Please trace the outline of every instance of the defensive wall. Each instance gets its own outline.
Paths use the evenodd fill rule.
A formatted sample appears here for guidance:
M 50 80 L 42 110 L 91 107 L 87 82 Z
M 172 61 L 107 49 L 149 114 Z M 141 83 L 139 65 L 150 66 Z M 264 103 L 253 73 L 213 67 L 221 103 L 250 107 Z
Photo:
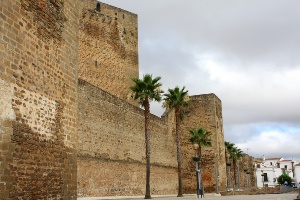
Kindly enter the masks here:
M 137 103 L 128 99 L 130 78 L 138 76 L 138 52 L 137 15 L 93 0 L 2 0 L 0 10 L 0 110 L 0 199 L 77 199 L 77 193 L 82 196 L 144 195 L 145 175 L 144 118 L 143 110 L 137 107 Z M 214 192 L 216 184 L 216 172 L 219 176 L 219 187 L 224 189 L 226 180 L 223 127 L 221 109 L 221 101 L 213 94 L 191 97 L 192 106 L 184 110 L 185 119 L 182 125 L 183 188 L 185 193 L 195 193 L 195 168 L 192 159 L 194 152 L 188 142 L 188 129 L 203 127 L 212 132 L 213 147 L 204 149 L 202 166 L 205 191 Z M 170 110 L 163 117 L 151 116 L 151 186 L 152 194 L 173 194 L 177 192 L 177 170 L 174 116 Z
M 77 93 L 78 43 L 77 36 L 79 25 L 77 15 L 79 2 L 71 0 L 1 0 L 0 13 L 0 114 L 0 199 L 76 199 L 77 194 L 77 166 Z
M 79 138 L 78 153 L 78 192 L 80 196 L 140 195 L 144 194 L 145 188 L 145 173 L 146 169 L 145 160 L 145 149 L 144 118 L 143 110 L 124 101 L 80 79 L 79 84 L 79 107 L 79 127 L 78 134 Z M 177 183 L 176 140 L 174 136 L 168 130 L 167 124 L 169 119 L 165 118 L 161 119 L 151 114 L 151 189 L 153 194 L 171 194 L 176 193 Z
M 145 153 L 144 114 L 143 110 L 80 79 L 79 80 L 79 88 L 78 145 L 78 192 L 79 196 L 143 195 L 145 188 Z M 192 160 L 194 153 L 192 146 L 188 141 L 189 135 L 188 130 L 192 128 L 204 127 L 213 133 L 212 138 L 212 147 L 208 148 L 203 148 L 202 157 L 202 174 L 206 192 L 214 192 L 216 187 L 216 170 L 219 175 L 219 184 L 220 190 L 226 188 L 226 170 L 224 152 L 224 144 L 221 113 L 221 101 L 213 94 L 206 95 L 191 96 L 191 107 L 184 111 L 184 118 L 182 132 L 183 185 L 184 193 L 194 193 L 196 189 L 195 178 L 195 164 Z M 177 177 L 177 158 L 174 113 L 171 111 L 166 113 L 161 118 L 151 114 L 151 190 L 152 194 L 172 194 L 177 193 L 178 182 Z M 204 118 L 200 116 L 206 114 Z

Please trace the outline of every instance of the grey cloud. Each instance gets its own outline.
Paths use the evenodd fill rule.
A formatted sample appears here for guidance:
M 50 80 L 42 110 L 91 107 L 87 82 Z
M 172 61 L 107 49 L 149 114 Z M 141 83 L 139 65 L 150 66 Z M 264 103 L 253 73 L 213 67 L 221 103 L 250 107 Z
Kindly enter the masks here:
M 291 127 L 299 127 L 300 121 L 299 107 L 300 95 L 298 87 L 300 72 L 300 0 L 227 0 L 223 1 L 217 0 L 191 0 L 187 1 L 179 0 L 141 0 L 137 1 L 129 0 L 102 0 L 107 3 L 138 14 L 139 24 L 139 42 L 140 74 L 149 73 L 162 77 L 163 89 L 170 87 L 185 85 L 192 95 L 207 93 L 214 93 L 222 100 L 225 135 L 226 139 L 244 145 L 255 145 L 255 142 L 249 143 L 248 141 L 260 140 L 261 129 L 269 124 L 287 124 Z M 151 107 L 151 111 L 158 115 L 162 113 L 161 105 L 157 104 Z M 204 65 L 208 57 L 215 62 L 215 69 Z M 280 141 L 285 133 L 276 135 Z M 280 153 L 280 147 L 274 153 Z M 284 153 L 291 155 L 288 151 Z M 295 138 L 287 137 L 292 140 Z

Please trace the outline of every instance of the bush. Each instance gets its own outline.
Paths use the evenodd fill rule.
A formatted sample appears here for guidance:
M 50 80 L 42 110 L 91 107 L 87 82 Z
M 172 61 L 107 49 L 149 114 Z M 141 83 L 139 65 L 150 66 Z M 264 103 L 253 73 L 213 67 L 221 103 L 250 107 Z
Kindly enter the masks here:
M 277 180 L 278 180 L 278 184 L 284 184 L 285 182 L 286 181 L 287 181 L 289 186 L 290 184 L 291 186 L 292 178 L 285 174 L 284 174 L 280 176 L 279 176 Z

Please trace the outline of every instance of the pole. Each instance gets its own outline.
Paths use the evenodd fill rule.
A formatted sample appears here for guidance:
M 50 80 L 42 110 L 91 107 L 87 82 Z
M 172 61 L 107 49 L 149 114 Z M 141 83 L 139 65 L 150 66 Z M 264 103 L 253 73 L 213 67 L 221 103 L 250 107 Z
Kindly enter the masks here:
M 199 176 L 198 174 L 199 181 L 199 185 L 200 189 L 199 190 L 201 199 L 202 198 L 204 198 L 203 183 L 202 184 L 201 173 L 201 159 L 200 157 L 198 168 L 198 172 Z
M 199 198 L 200 192 L 199 176 L 199 167 L 198 169 L 199 166 L 197 160 L 196 163 L 196 176 L 197 190 L 197 198 Z

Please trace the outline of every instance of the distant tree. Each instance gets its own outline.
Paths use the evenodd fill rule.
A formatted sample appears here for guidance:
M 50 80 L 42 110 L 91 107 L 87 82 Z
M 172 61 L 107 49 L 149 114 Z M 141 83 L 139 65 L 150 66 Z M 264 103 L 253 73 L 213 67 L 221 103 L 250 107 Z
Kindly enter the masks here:
M 188 91 L 187 91 L 184 86 L 181 90 L 177 85 L 174 89 L 168 89 L 168 93 L 164 94 L 165 98 L 163 99 L 165 100 L 164 105 L 165 107 L 170 108 L 175 110 L 176 129 L 177 141 L 177 152 L 178 172 L 178 197 L 183 197 L 182 191 L 182 187 L 181 166 L 181 132 L 180 123 L 182 119 L 181 112 L 181 108 L 189 105 L 188 101 L 189 101 Z
M 140 105 L 144 108 L 145 124 L 145 133 L 146 155 L 146 190 L 145 199 L 151 199 L 150 188 L 150 153 L 151 155 L 150 146 L 150 129 L 149 125 L 150 117 L 150 101 L 161 101 L 161 94 L 164 92 L 159 88 L 163 85 L 159 82 L 161 78 L 162 77 L 158 77 L 154 78 L 149 74 L 143 75 L 143 79 L 135 78 L 130 79 L 135 83 L 135 85 L 129 88 L 133 91 L 133 99 L 138 100 Z
M 227 155 L 228 157 L 226 163 L 227 161 L 227 165 L 229 168 L 229 173 L 231 167 L 230 158 L 232 159 L 233 163 L 234 179 L 234 183 L 236 186 L 237 182 L 236 177 L 236 173 L 237 161 L 241 158 L 243 153 L 242 150 L 235 146 L 235 144 L 230 142 L 225 141 L 225 150 L 228 155 Z M 230 173 L 228 178 L 229 180 L 230 178 Z
M 234 173 L 234 177 L 235 185 L 237 185 L 236 174 L 237 161 L 241 158 L 243 154 L 242 150 L 235 146 L 231 149 L 231 156 L 233 160 Z
M 278 184 L 284 184 L 286 180 L 288 183 L 288 185 L 291 185 L 292 179 L 291 177 L 285 174 L 281 174 L 283 175 L 279 176 L 277 180 L 278 180 Z
M 231 187 L 231 175 L 230 171 L 231 165 L 230 159 L 232 158 L 233 154 L 234 143 L 232 143 L 225 141 L 225 145 L 226 159 L 227 159 L 226 162 L 227 169 L 228 173 L 227 178 L 227 187 Z

